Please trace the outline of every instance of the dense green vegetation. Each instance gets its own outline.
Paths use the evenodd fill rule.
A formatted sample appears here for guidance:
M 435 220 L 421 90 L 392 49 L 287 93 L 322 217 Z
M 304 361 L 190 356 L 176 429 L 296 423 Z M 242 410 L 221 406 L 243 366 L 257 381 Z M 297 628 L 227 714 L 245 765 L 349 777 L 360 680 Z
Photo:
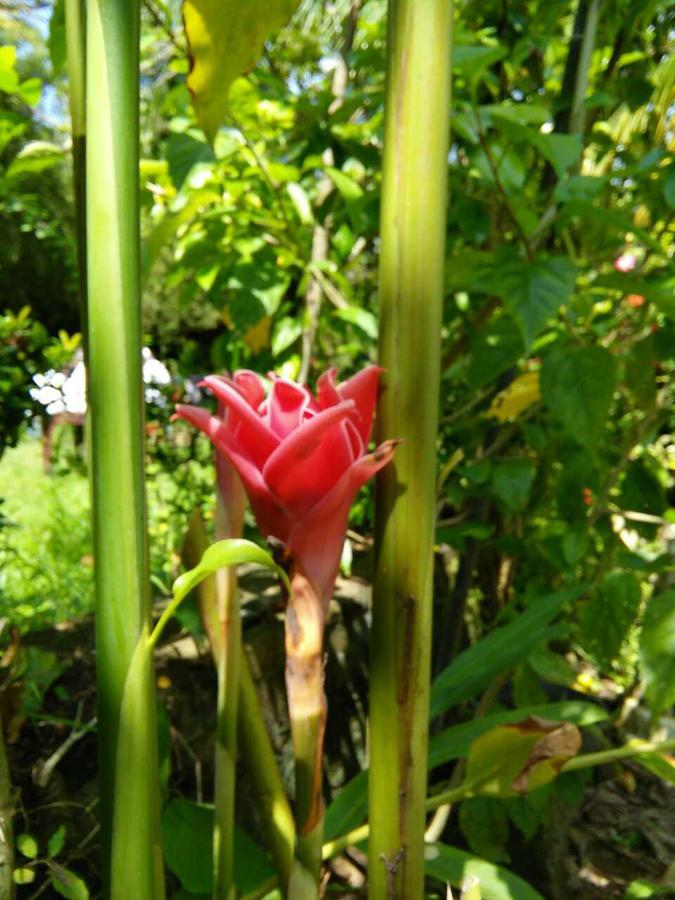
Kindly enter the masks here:
M 675 690 L 675 139 L 672 17 L 666 0 L 519 0 L 509 3 L 456 0 L 446 260 L 436 498 L 431 715 L 431 794 L 454 790 L 475 765 L 475 740 L 482 732 L 535 715 L 580 726 L 586 751 L 610 751 L 634 738 L 670 741 Z M 247 368 L 263 374 L 271 369 L 311 385 L 331 365 L 345 378 L 377 359 L 378 295 L 387 5 L 383 0 L 304 0 L 247 75 L 234 79 L 224 124 L 209 141 L 198 123 L 186 82 L 190 62 L 177 0 L 148 0 L 142 5 L 140 165 L 144 340 L 170 369 L 175 383 L 145 410 L 151 582 L 155 600 L 165 600 L 180 570 L 184 536 L 196 508 L 214 534 L 215 474 L 209 441 L 169 417 L 190 376 Z M 81 722 L 75 692 L 60 670 L 44 680 L 31 643 L 38 631 L 88 616 L 94 607 L 87 453 L 76 446 L 67 425 L 57 433 L 52 471 L 45 473 L 37 434 L 41 410 L 29 393 L 34 374 L 66 365 L 79 345 L 80 319 L 64 32 L 64 3 L 0 1 L 0 636 L 10 649 L 25 640 L 23 663 L 0 662 L 0 692 L 18 691 L 18 706 L 1 703 L 10 761 L 20 769 L 22 715 Z M 606 827 L 606 847 L 623 847 L 634 869 L 579 851 L 561 834 L 607 777 L 633 781 L 632 791 L 674 791 L 673 757 L 656 751 L 623 769 L 570 771 L 521 797 L 497 785 L 450 808 L 432 802 L 427 873 L 430 896 L 445 896 L 445 885 L 478 873 L 485 898 L 650 897 L 672 890 L 673 847 L 665 817 L 657 826 L 658 852 L 644 848 L 653 832 Z M 328 706 L 346 710 L 328 739 L 326 840 L 338 839 L 366 821 L 365 681 L 361 634 L 369 620 L 365 607 L 346 602 L 332 609 L 329 630 L 356 647 Z M 180 696 L 163 678 L 164 828 L 171 897 L 191 898 L 209 893 L 211 813 L 181 754 Z M 47 846 L 35 812 L 29 807 L 16 815 L 28 899 L 47 881 L 64 897 L 90 896 L 60 888 L 52 859 L 78 870 L 96 897 L 101 872 L 70 836 L 47 854 L 25 843 L 33 833 Z M 367 486 L 352 510 L 343 573 L 372 578 L 373 488 Z M 326 896 L 359 896 L 365 882 L 362 854 L 332 868 Z M 238 879 L 252 892 L 273 872 L 242 831 Z M 244 638 L 254 647 L 261 625 L 276 628 L 276 610 L 246 593 Z M 264 829 L 254 815 L 238 810 L 242 825 L 259 844 Z M 181 613 L 181 627 L 203 639 L 194 606 Z M 180 848 L 187 831 L 201 850 L 188 860 Z M 169 776 L 169 721 L 175 713 L 173 771 Z M 245 536 L 261 541 L 252 515 L 247 511 Z M 488 862 L 467 864 L 463 852 Z

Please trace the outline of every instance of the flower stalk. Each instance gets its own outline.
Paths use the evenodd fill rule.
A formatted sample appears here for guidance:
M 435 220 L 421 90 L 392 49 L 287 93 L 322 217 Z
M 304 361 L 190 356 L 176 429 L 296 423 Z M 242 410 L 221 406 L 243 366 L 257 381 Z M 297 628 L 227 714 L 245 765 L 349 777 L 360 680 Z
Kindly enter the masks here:
M 93 517 L 96 601 L 96 633 L 104 895 L 119 900 L 155 900 L 164 894 L 159 833 L 159 789 L 156 714 L 151 654 L 146 650 L 151 610 L 147 558 L 143 444 L 144 408 L 142 386 L 139 264 L 138 129 L 138 86 L 140 7 L 138 0 L 87 0 L 86 109 L 88 146 L 86 167 L 88 323 L 89 336 L 88 395 L 91 416 Z
M 436 462 L 445 235 L 452 9 L 452 0 L 389 0 L 388 58 L 381 219 L 380 296 L 380 364 L 388 371 L 378 409 L 378 432 L 402 438 L 395 465 L 382 471 L 376 488 L 376 566 L 371 637 L 369 814 L 371 830 L 369 845 L 369 896 L 373 899 L 422 897 L 424 880 L 424 840 L 427 761 Z

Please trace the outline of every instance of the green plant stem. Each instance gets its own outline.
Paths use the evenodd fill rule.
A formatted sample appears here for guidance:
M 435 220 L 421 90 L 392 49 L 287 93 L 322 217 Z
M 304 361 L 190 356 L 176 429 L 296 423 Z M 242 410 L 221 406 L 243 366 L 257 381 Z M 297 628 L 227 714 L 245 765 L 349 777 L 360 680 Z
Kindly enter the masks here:
M 214 858 L 214 875 L 213 900 L 234 900 L 236 893 L 234 878 L 234 844 L 238 709 L 241 659 L 241 619 L 237 583 L 237 569 L 233 566 L 216 572 L 218 643 L 218 651 L 216 659 L 217 679 L 217 708 L 216 723 L 213 850 Z M 216 540 L 242 536 L 243 520 L 230 522 L 219 492 L 216 507 Z
M 376 555 L 371 642 L 370 719 L 371 754 L 369 791 L 372 832 L 369 851 L 369 897 L 418 898 L 423 895 L 425 808 L 426 793 L 437 433 L 445 235 L 452 9 L 452 0 L 390 0 L 386 108 L 381 221 L 380 295 L 380 362 L 387 372 L 378 411 L 379 436 L 402 439 L 395 462 L 378 476 L 376 507 Z
M 260 706 L 257 693 L 246 658 L 242 650 L 240 664 L 237 731 L 240 754 L 252 780 L 266 842 L 274 863 L 280 884 L 288 886 L 294 854 L 295 830 L 293 816 L 285 792 Z M 197 587 L 200 615 L 209 640 L 215 664 L 217 660 L 219 643 L 218 591 L 215 576 L 204 580 Z M 197 510 L 190 521 L 182 552 L 183 563 L 191 569 L 199 563 L 208 545 L 208 539 L 202 518 Z
M 138 0 L 87 0 L 87 263 L 89 326 L 88 398 L 91 412 L 93 513 L 96 599 L 96 632 L 104 895 L 119 900 L 144 900 L 164 896 L 159 835 L 159 791 L 156 716 L 152 659 L 147 640 L 151 609 L 146 538 L 143 452 L 144 410 L 142 380 L 139 266 L 138 127 L 138 79 L 140 10 Z
M 571 107 L 569 115 L 569 134 L 582 134 L 584 130 L 586 112 L 584 104 L 586 92 L 588 87 L 591 59 L 594 48 L 601 4 L 601 0 L 591 0 L 587 4 L 583 36 L 581 42 Z
M 636 756 L 668 752 L 675 749 L 675 738 L 655 743 L 636 739 L 621 747 L 571 758 L 561 767 L 561 772 L 573 771 L 611 763 Z M 430 813 L 447 804 L 453 804 L 473 795 L 483 779 L 465 781 L 460 785 L 438 793 L 426 799 L 425 810 Z M 365 824 L 325 844 L 322 851 L 323 859 L 333 858 L 350 846 L 356 845 L 370 838 L 370 824 Z M 489 778 L 491 773 L 484 773 L 484 778 Z
M 652 742 L 634 739 L 622 747 L 612 749 L 574 757 L 568 760 L 562 767 L 561 771 L 565 772 L 577 770 L 610 763 L 637 756 L 656 753 L 665 753 L 675 749 L 675 739 L 671 739 L 661 742 Z
M 14 884 L 12 875 L 14 866 L 14 856 L 13 823 L 14 807 L 8 762 L 5 747 L 2 719 L 0 717 L 0 897 L 10 900 L 14 895 Z
M 327 713 L 323 684 L 323 639 L 325 624 L 325 612 L 321 598 L 317 597 L 310 582 L 296 568 L 291 577 L 291 588 L 285 618 L 286 684 L 295 766 L 295 786 L 296 858 L 310 878 L 301 878 L 299 872 L 295 880 L 302 881 L 302 889 L 290 890 L 290 896 L 302 900 L 318 895 L 318 881 L 320 872 L 324 811 L 322 792 L 323 766 L 323 743 Z M 310 882 L 314 888 L 314 893 L 307 893 Z
M 83 343 L 86 359 L 87 349 L 87 262 L 86 239 L 86 47 L 85 0 L 65 0 L 66 50 L 69 85 L 69 107 L 71 120 L 74 198 L 75 202 L 76 232 L 81 318 L 81 326 L 84 339 Z

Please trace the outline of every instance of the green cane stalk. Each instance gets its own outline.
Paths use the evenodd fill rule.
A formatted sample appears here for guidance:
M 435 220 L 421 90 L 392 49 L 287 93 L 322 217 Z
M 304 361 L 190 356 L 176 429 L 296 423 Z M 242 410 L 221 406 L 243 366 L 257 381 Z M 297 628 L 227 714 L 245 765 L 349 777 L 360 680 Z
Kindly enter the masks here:
M 143 443 L 144 411 L 141 365 L 140 287 L 139 283 L 138 92 L 140 6 L 138 0 L 87 0 L 86 108 L 87 130 L 87 265 L 89 337 L 88 393 L 91 416 L 93 513 L 96 599 L 96 631 L 104 894 L 117 900 L 150 900 L 164 895 L 159 834 L 159 788 L 156 717 L 152 661 L 139 650 L 149 630 L 151 610 L 147 557 Z
M 239 684 L 237 731 L 239 752 L 250 775 L 258 806 L 265 843 L 271 855 L 281 885 L 288 886 L 293 861 L 295 838 L 294 821 L 263 717 L 257 693 L 245 655 L 241 649 Z M 214 576 L 203 580 L 197 588 L 200 615 L 211 646 L 214 662 L 218 665 L 221 630 L 219 614 L 219 586 Z M 189 523 L 182 554 L 184 564 L 190 568 L 198 564 L 208 546 L 208 539 L 202 518 L 197 510 Z M 216 791 L 216 807 L 220 795 Z
M 69 106 L 71 122 L 73 168 L 73 181 L 76 223 L 76 235 L 82 332 L 84 336 L 85 355 L 87 351 L 87 324 L 86 201 L 86 44 L 85 5 L 84 0 L 65 0 L 66 52 L 69 87 Z
M 369 788 L 371 837 L 369 844 L 369 897 L 422 898 L 424 874 L 423 840 L 425 827 L 436 461 L 445 236 L 448 135 L 449 131 L 452 0 L 390 0 L 386 105 L 381 220 L 380 297 L 380 363 L 386 370 L 384 389 L 378 410 L 378 433 L 403 439 L 394 464 L 378 475 L 376 507 L 376 563 L 371 641 L 370 719 L 371 755 Z

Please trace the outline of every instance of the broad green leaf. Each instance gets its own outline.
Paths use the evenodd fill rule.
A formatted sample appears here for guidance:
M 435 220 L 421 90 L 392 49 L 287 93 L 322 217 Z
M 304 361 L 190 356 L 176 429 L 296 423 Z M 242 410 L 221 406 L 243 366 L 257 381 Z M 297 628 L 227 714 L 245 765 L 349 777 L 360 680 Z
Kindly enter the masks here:
M 227 111 L 229 88 L 234 80 L 254 67 L 262 51 L 265 41 L 290 19 L 300 0 L 251 0 L 244 4 L 230 0 L 183 0 L 183 15 L 191 62 L 188 86 L 191 91 L 198 122 L 210 142 L 213 141 Z
M 602 346 L 587 347 L 568 347 L 550 354 L 545 358 L 541 372 L 541 388 L 543 401 L 569 434 L 581 445 L 593 447 L 598 443 L 604 431 L 616 384 L 616 362 L 612 354 Z
M 569 259 L 562 257 L 551 257 L 547 259 L 538 259 L 529 264 L 523 260 L 505 267 L 495 275 L 498 279 L 498 293 L 503 299 L 506 307 L 520 326 L 526 345 L 529 347 L 551 317 L 565 304 L 569 301 L 575 283 L 576 269 Z
M 213 807 L 199 804 L 177 797 L 169 803 L 162 817 L 162 837 L 164 853 L 167 866 L 179 879 L 185 889 L 196 894 L 210 894 L 212 886 L 212 855 Z M 258 890 L 273 877 L 274 872 L 268 857 L 237 827 L 234 837 L 234 875 L 238 891 L 244 894 Z
M 522 103 L 504 102 L 506 103 L 484 105 L 478 108 L 482 119 L 485 115 L 488 121 L 492 119 L 503 119 L 508 122 L 523 125 L 533 124 L 540 125 L 550 121 L 551 116 L 548 108 L 528 103 Z
M 39 173 L 56 165 L 64 159 L 64 149 L 55 144 L 43 141 L 34 141 L 25 145 L 12 161 L 7 170 L 7 179 L 14 179 L 21 176 Z
M 582 141 L 580 136 L 555 133 L 544 134 L 537 131 L 533 143 L 550 163 L 559 179 L 563 176 L 565 172 L 577 163 L 580 157 L 582 149 Z
M 23 102 L 30 106 L 37 106 L 40 100 L 42 93 L 42 83 L 41 79 L 33 77 L 21 82 L 17 90 L 17 94 Z
M 509 49 L 500 45 L 492 46 L 456 44 L 453 49 L 452 60 L 453 68 L 462 74 L 471 78 L 479 76 L 482 71 L 505 57 Z
M 376 316 L 368 310 L 358 307 L 350 306 L 336 310 L 334 316 L 359 328 L 368 337 L 375 341 L 377 340 L 378 332 L 378 324 Z
M 581 746 L 581 737 L 577 727 L 569 723 L 552 722 L 538 717 L 529 717 L 521 721 L 502 725 L 484 733 L 472 743 L 468 754 L 465 773 L 466 783 L 476 785 L 473 789 L 474 794 L 498 797 L 509 797 L 529 792 L 553 780 L 558 774 L 564 763 L 577 753 Z
M 495 381 L 498 377 L 518 360 L 524 351 L 524 343 L 518 326 L 509 316 L 501 314 L 470 339 L 471 353 L 468 376 L 469 386 L 475 389 L 480 388 Z
M 509 510 L 518 511 L 525 508 L 536 472 L 536 461 L 523 457 L 504 460 L 495 465 L 492 471 L 492 488 L 495 494 Z
M 581 642 L 584 647 L 604 671 L 609 671 L 622 646 L 627 639 L 639 613 L 641 598 L 640 584 L 636 576 L 629 572 L 612 572 L 605 578 L 599 590 L 581 606 L 579 613 L 579 622 Z
M 585 589 L 583 585 L 577 585 L 534 601 L 525 611 L 519 614 L 507 625 L 497 628 L 473 646 L 464 651 L 434 680 L 431 690 L 430 714 L 433 719 L 455 704 L 473 696 L 487 684 L 497 674 L 515 665 L 527 656 L 535 646 L 549 635 L 549 626 L 564 604 L 577 598 Z
M 635 757 L 634 761 L 643 767 L 668 783 L 675 786 L 675 758 L 671 755 L 664 753 L 655 753 L 651 754 L 641 754 Z
M 649 601 L 644 615 L 640 637 L 640 672 L 646 686 L 645 695 L 653 714 L 657 717 L 675 703 L 675 587 L 654 597 Z
M 520 415 L 540 400 L 540 380 L 538 372 L 525 372 L 519 376 L 494 397 L 486 415 L 498 419 L 501 423 Z
M 0 46 L 0 90 L 10 94 L 15 94 L 19 86 L 19 76 L 15 70 L 16 48 L 11 45 Z
M 505 804 L 490 797 L 470 797 L 462 801 L 459 807 L 459 826 L 471 851 L 482 857 L 487 857 L 494 862 L 509 862 L 509 856 L 506 846 L 508 842 L 509 830 Z
M 166 153 L 170 176 L 176 189 L 179 190 L 193 167 L 199 163 L 213 161 L 214 155 L 211 146 L 202 139 L 198 132 L 181 132 L 171 134 L 167 140 Z
M 275 358 L 280 355 L 292 345 L 302 335 L 302 322 L 296 317 L 292 317 L 286 316 L 279 320 L 274 327 L 271 343 L 272 354 Z
M 22 855 L 28 858 L 33 859 L 37 858 L 38 854 L 38 845 L 36 839 L 31 835 L 23 833 L 17 836 L 16 841 L 17 848 Z
M 62 866 L 52 862 L 50 865 L 50 880 L 53 887 L 58 894 L 68 900 L 89 900 L 89 892 L 86 883 L 74 873 L 68 869 Z
M 466 851 L 438 843 L 425 845 L 425 870 L 427 875 L 438 880 L 445 885 L 449 883 L 454 886 L 459 886 L 468 879 L 473 878 L 479 882 L 483 900 L 545 900 L 538 892 L 518 876 L 503 868 L 481 859 Z

